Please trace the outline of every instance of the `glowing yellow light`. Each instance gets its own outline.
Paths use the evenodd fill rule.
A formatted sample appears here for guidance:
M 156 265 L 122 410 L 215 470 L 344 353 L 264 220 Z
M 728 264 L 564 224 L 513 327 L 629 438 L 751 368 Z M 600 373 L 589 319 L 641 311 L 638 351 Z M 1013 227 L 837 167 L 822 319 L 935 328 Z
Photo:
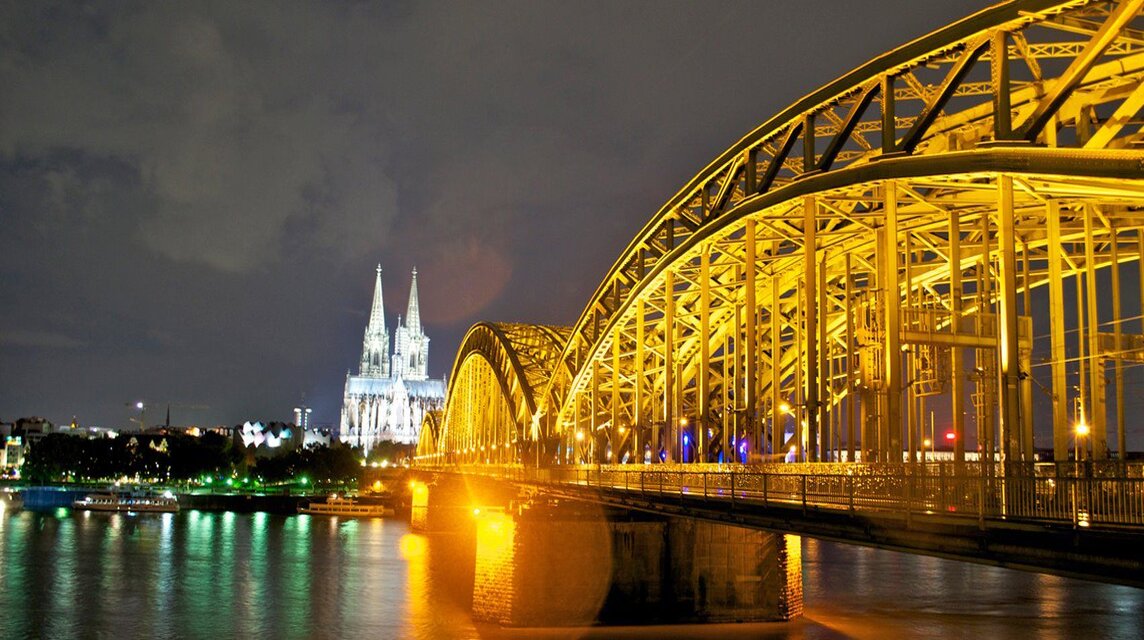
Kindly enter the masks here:
M 399 547 L 402 557 L 405 559 L 420 557 L 424 555 L 427 547 L 426 541 L 422 536 L 414 534 L 404 534 L 399 541 Z
M 780 411 L 786 413 L 786 412 L 790 412 L 791 408 L 791 407 L 788 403 L 784 402 L 782 403 L 781 403 L 779 407 Z
M 797 449 L 798 448 L 794 445 L 792 445 L 789 450 L 790 453 L 796 453 Z
M 579 442 L 583 441 L 585 437 L 583 432 L 581 431 L 577 431 L 575 435 L 575 439 Z
M 479 517 L 481 512 L 480 508 L 475 508 L 474 507 L 473 512 L 474 517 Z
M 923 445 L 924 447 L 928 447 L 932 446 L 932 441 L 928 438 L 927 438 L 923 440 Z
M 1090 427 L 1086 423 L 1082 422 L 1075 426 L 1076 435 L 1081 436 L 1085 436 L 1089 435 L 1090 431 Z
M 382 484 L 380 480 L 375 480 L 372 485 L 372 489 L 376 492 L 380 492 L 382 489 Z
M 623 435 L 626 433 L 626 428 L 622 426 L 620 426 L 619 428 L 619 432 L 622 436 Z
M 688 424 L 688 419 L 685 417 L 684 417 L 680 419 L 680 425 L 685 426 Z

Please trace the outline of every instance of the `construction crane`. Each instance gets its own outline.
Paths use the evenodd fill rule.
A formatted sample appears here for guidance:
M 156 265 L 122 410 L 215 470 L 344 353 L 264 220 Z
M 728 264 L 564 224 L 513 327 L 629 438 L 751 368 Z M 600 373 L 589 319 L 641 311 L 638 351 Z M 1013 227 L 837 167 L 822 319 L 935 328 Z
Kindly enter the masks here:
M 193 411 L 209 410 L 211 408 L 207 405 L 166 402 L 153 404 L 166 404 L 166 417 L 163 426 L 167 428 L 171 427 L 171 409 L 175 408 Z M 146 410 L 150 404 L 141 400 L 139 401 L 125 403 L 125 406 L 137 408 L 140 412 L 140 416 L 138 420 L 130 417 L 130 421 L 137 422 L 141 431 L 145 430 L 146 426 L 145 417 Z

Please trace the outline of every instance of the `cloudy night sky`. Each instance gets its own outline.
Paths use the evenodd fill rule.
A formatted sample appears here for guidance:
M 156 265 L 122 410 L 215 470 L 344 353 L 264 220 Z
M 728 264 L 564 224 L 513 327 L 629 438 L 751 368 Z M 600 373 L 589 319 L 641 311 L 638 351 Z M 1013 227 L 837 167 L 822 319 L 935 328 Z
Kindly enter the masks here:
M 358 366 L 377 262 L 382 264 L 389 331 L 405 308 L 410 270 L 416 265 L 434 378 L 447 374 L 464 331 L 477 320 L 572 324 L 620 251 L 674 192 L 719 153 L 782 107 L 869 59 L 989 4 L 979 1 L 583 2 L 55 3 L 0 0 L 0 421 L 38 414 L 58 423 L 119 426 L 136 413 L 124 404 L 147 400 L 157 422 L 171 402 L 173 424 L 233 424 L 247 419 L 288 420 L 304 394 L 318 424 L 336 424 L 345 372 Z

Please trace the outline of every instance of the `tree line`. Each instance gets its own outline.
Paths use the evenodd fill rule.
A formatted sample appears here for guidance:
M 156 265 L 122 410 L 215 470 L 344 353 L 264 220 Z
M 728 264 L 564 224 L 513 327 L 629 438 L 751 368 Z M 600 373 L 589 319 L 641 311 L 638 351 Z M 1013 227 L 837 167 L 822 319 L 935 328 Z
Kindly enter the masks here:
M 21 472 L 22 478 L 33 483 L 62 482 L 108 482 L 124 477 L 161 482 L 203 482 L 210 479 L 243 477 L 267 484 L 300 481 L 312 483 L 335 483 L 356 481 L 361 473 L 360 452 L 339 444 L 296 449 L 268 458 L 255 459 L 225 436 L 208 432 L 199 437 L 177 434 L 156 435 L 122 434 L 116 437 L 89 439 L 85 437 L 60 433 L 48 434 L 35 443 L 27 453 Z

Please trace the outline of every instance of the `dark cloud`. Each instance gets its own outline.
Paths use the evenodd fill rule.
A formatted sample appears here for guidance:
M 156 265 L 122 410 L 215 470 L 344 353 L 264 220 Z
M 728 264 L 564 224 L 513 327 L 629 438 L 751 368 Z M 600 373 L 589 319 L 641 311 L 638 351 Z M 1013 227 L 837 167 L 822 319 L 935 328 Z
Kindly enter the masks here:
M 357 361 L 376 261 L 383 262 L 391 325 L 405 305 L 410 269 L 417 265 L 434 375 L 444 375 L 466 326 L 479 319 L 571 323 L 620 251 L 666 199 L 716 154 L 786 104 L 874 56 L 983 6 L 985 2 L 759 2 L 235 3 L 31 3 L 0 0 L 0 390 L 0 419 L 36 414 L 99 423 L 123 423 L 135 398 L 212 407 L 182 419 L 215 422 L 284 417 L 305 392 L 321 421 L 336 421 L 343 373 Z

